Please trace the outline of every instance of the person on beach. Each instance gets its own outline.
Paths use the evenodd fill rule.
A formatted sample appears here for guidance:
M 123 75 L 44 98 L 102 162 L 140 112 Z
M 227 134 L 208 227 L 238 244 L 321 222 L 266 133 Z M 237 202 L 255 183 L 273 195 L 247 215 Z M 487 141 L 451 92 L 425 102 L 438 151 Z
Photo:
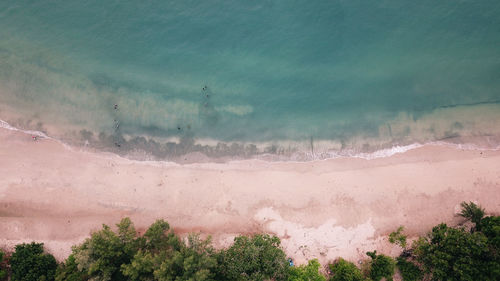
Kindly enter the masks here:
M 37 136 L 32 136 L 33 141 L 37 141 Z

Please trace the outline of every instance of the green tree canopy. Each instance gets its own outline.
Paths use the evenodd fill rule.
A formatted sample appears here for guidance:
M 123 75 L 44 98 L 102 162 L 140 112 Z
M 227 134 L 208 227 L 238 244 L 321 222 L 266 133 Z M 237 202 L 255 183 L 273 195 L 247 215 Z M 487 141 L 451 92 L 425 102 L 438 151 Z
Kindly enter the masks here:
M 377 255 L 375 250 L 374 252 L 367 252 L 366 254 L 371 257 L 370 270 L 370 278 L 374 281 L 379 281 L 385 277 L 387 281 L 393 281 L 392 277 L 394 273 L 395 269 L 395 263 L 393 259 L 387 256 L 383 255 Z
M 44 252 L 43 243 L 37 243 L 33 242 L 29 244 L 22 244 L 16 245 L 15 250 L 11 257 L 10 262 L 12 274 L 10 279 L 13 281 L 43 281 L 54 280 L 55 273 L 57 268 L 57 262 L 53 256 Z
M 490 246 L 494 248 L 493 250 L 497 256 L 500 255 L 500 216 L 491 216 L 482 219 L 480 225 L 481 232 L 488 238 L 488 242 Z
M 277 281 L 282 280 L 287 280 L 288 274 L 289 264 L 283 251 L 280 246 L 280 242 L 279 238 L 272 236 L 259 234 L 252 237 L 242 236 L 236 237 L 232 246 L 226 250 L 221 251 L 219 255 L 219 267 L 217 280 L 252 280 L 259 281 L 272 279 Z
M 418 266 L 411 262 L 401 257 L 398 257 L 397 260 L 396 264 L 401 274 L 403 281 L 417 281 L 422 279 L 423 277 L 423 273 L 421 269 Z
M 94 279 L 103 281 L 112 280 L 127 280 L 120 270 L 122 264 L 129 264 L 137 249 L 137 243 L 135 243 L 135 230 L 133 225 L 129 218 L 125 218 L 117 225 L 118 229 L 118 233 L 114 233 L 108 225 L 103 225 L 103 229 L 94 233 L 80 245 L 73 248 L 73 255 L 78 266 L 78 269 L 84 272 Z
M 59 264 L 59 266 L 57 269 L 55 277 L 55 281 L 79 281 L 88 280 L 88 277 L 85 272 L 79 270 L 75 259 L 73 254 L 71 254 L 66 260 L 65 262 Z
M 330 277 L 330 281 L 363 281 L 364 279 L 362 274 L 359 268 L 353 263 L 340 258 L 334 263 L 329 265 L 332 276 Z
M 480 230 L 480 223 L 485 213 L 484 209 L 481 207 L 472 202 L 467 203 L 462 201 L 461 205 L 462 209 L 460 213 L 461 216 L 469 220 L 475 224 L 475 226 L 476 230 Z
M 215 270 L 218 261 L 214 255 L 214 250 L 211 244 L 211 239 L 201 240 L 198 235 L 193 235 L 193 234 L 188 237 L 187 245 L 182 245 L 181 249 L 175 252 L 171 258 L 164 259 L 158 268 L 154 272 L 155 279 L 161 281 L 168 281 L 172 280 L 181 281 L 199 281 L 214 280 Z
M 423 265 L 426 272 L 431 274 L 434 280 L 485 280 L 499 280 L 492 276 L 492 267 L 495 263 L 489 250 L 487 237 L 480 232 L 470 233 L 462 229 L 458 229 L 449 227 L 445 224 L 440 224 L 432 229 L 427 237 L 423 237 L 416 243 L 415 252 L 418 261 Z
M 138 250 L 133 257 L 130 263 L 121 265 L 122 273 L 130 279 L 143 281 L 152 280 L 156 280 L 154 276 L 154 271 L 158 269 L 163 261 L 170 259 L 175 255 L 175 253 L 181 250 L 182 244 L 179 238 L 171 231 L 168 223 L 163 220 L 158 220 L 150 226 L 144 235 L 136 240 L 136 243 Z
M 7 271 L 5 267 L 5 261 L 4 263 L 5 254 L 0 248 L 0 280 L 3 280 L 7 275 Z
M 309 260 L 307 265 L 303 265 L 295 267 L 291 267 L 289 271 L 289 275 L 288 280 L 291 281 L 326 281 L 326 279 L 319 271 L 321 265 L 320 264 L 317 259 L 312 259 L 314 260 Z

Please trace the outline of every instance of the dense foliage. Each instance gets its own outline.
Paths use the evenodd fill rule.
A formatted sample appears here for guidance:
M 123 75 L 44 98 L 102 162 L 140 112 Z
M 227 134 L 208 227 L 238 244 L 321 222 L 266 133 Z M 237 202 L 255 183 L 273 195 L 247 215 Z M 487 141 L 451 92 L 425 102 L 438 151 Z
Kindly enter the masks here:
M 396 259 L 374 252 L 366 252 L 370 259 L 361 270 L 353 263 L 340 258 L 328 266 L 329 276 L 324 276 L 320 263 L 315 259 L 309 261 L 307 265 L 292 266 L 282 249 L 278 237 L 259 234 L 252 236 L 239 236 L 234 239 L 234 243 L 227 249 L 217 250 L 213 248 L 210 237 L 203 239 L 198 235 L 191 234 L 183 240 L 173 232 L 167 222 L 159 220 L 152 224 L 142 236 L 138 235 L 131 220 L 126 218 L 116 225 L 116 232 L 106 225 L 99 231 L 95 232 L 81 244 L 73 247 L 72 253 L 63 263 L 57 264 L 53 256 L 44 252 L 43 244 L 35 243 L 17 245 L 9 260 L 4 260 L 4 253 L 0 251 L 0 281 L 8 272 L 12 281 L 51 281 L 84 281 L 89 280 L 102 281 L 113 280 L 153 281 L 230 281 L 263 280 L 286 281 L 345 281 L 369 281 L 391 280 L 396 267 L 405 281 L 430 280 L 481 280 L 487 281 L 500 280 L 500 216 L 485 216 L 481 207 L 471 202 L 462 204 L 461 216 L 470 220 L 475 226 L 471 228 L 455 228 L 442 224 L 436 226 L 425 236 L 408 246 L 402 226 L 389 235 L 389 240 L 403 247 L 402 255 Z
M 369 272 L 370 278 L 374 281 L 379 281 L 383 278 L 386 278 L 387 281 L 392 281 L 392 277 L 394 273 L 395 269 L 395 264 L 394 260 L 390 257 L 383 255 L 377 255 L 376 251 L 371 252 L 367 252 L 366 254 L 371 257 L 370 268 Z
M 289 271 L 289 275 L 288 280 L 293 281 L 326 281 L 326 277 L 321 274 L 319 270 L 321 266 L 317 259 L 314 259 L 309 261 L 307 265 L 303 265 L 296 267 L 291 267 Z
M 395 260 L 397 260 L 396 265 L 400 272 L 402 277 L 403 281 L 417 281 L 422 279 L 423 277 L 423 273 L 421 269 L 415 264 L 401 257 L 399 257 Z
M 453 228 L 444 224 L 436 225 L 427 236 L 421 238 L 414 243 L 411 255 L 398 258 L 398 266 L 406 280 L 420 280 L 418 271 L 422 268 L 427 276 L 433 280 L 455 280 L 459 281 L 478 280 L 500 280 L 499 238 L 500 234 L 500 217 L 484 217 L 484 209 L 471 202 L 462 202 L 461 216 L 471 221 L 475 225 L 469 231 L 464 228 Z
M 332 276 L 330 277 L 329 281 L 363 281 L 364 278 L 359 268 L 356 267 L 356 265 L 341 258 L 334 263 L 329 265 L 330 272 Z
M 43 243 L 37 243 L 33 242 L 29 244 L 22 243 L 16 246 L 15 250 L 10 259 L 11 272 L 11 281 L 28 281 L 37 280 L 39 281 L 54 280 L 55 273 L 57 268 L 57 263 L 55 259 L 52 255 L 44 253 Z
M 285 254 L 280 247 L 280 242 L 279 238 L 266 235 L 256 235 L 252 237 L 241 236 L 236 237 L 232 246 L 226 250 L 221 251 L 219 258 L 219 271 L 218 280 L 255 280 L 255 281 L 272 279 L 275 280 L 287 280 L 289 265 Z
M 417 259 L 424 267 L 427 273 L 431 273 L 434 279 L 441 280 L 498 280 L 489 275 L 495 266 L 500 266 L 498 262 L 493 260 L 489 248 L 487 239 L 485 235 L 479 232 L 470 233 L 462 229 L 458 229 L 449 227 L 445 224 L 440 224 L 432 229 L 431 233 L 426 238 L 421 238 L 417 245 L 416 250 Z
M 0 248 L 0 280 L 2 280 L 6 278 L 7 276 L 7 274 L 6 263 L 4 262 L 5 254 Z
M 480 230 L 480 223 L 483 218 L 485 213 L 484 209 L 472 202 L 467 203 L 462 201 L 461 205 L 462 209 L 460 215 L 465 218 L 469 220 L 475 224 L 477 230 Z

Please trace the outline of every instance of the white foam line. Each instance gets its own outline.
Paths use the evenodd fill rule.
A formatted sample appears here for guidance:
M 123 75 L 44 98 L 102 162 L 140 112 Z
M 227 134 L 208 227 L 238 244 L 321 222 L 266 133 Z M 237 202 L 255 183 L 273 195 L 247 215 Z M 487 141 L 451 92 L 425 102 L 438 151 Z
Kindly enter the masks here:
M 471 150 L 488 151 L 493 151 L 500 150 L 500 145 L 493 148 L 486 148 L 473 144 L 468 143 L 460 144 L 450 143 L 442 141 L 435 141 L 422 144 L 420 143 L 415 143 L 401 146 L 397 145 L 390 148 L 383 149 L 368 153 L 358 152 L 353 150 L 341 151 L 327 151 L 313 154 L 309 152 L 301 155 L 305 155 L 305 161 L 297 160 L 297 158 L 303 158 L 297 155 L 289 156 L 287 160 L 281 159 L 274 161 L 264 159 L 267 157 L 281 157 L 278 155 L 268 154 L 268 153 L 257 155 L 256 158 L 232 160 L 226 162 L 239 162 L 249 160 L 257 160 L 273 162 L 297 162 L 320 161 L 341 158 L 359 158 L 369 160 L 380 158 L 390 157 L 394 155 L 402 153 L 428 145 L 433 145 L 451 147 L 457 149 Z M 66 149 L 73 150 L 71 146 L 57 139 L 48 136 L 43 132 L 32 130 L 25 130 L 14 127 L 7 122 L 0 119 L 0 127 L 8 130 L 17 131 L 25 134 L 34 135 L 41 138 L 55 141 L 63 145 Z M 129 161 L 136 162 L 146 163 L 150 165 L 154 163 L 163 165 L 166 164 L 171 165 L 173 164 L 178 165 L 180 164 L 167 160 L 135 160 L 124 157 L 117 154 L 111 153 L 114 157 L 118 157 Z
M 48 136 L 44 133 L 40 131 L 32 130 L 25 130 L 17 128 L 11 125 L 7 122 L 3 120 L 0 119 L 0 128 L 3 128 L 8 130 L 20 132 L 26 134 L 33 136 L 36 136 L 42 139 L 47 139 L 55 141 L 61 144 L 65 148 L 71 150 L 72 150 L 71 146 L 57 139 Z

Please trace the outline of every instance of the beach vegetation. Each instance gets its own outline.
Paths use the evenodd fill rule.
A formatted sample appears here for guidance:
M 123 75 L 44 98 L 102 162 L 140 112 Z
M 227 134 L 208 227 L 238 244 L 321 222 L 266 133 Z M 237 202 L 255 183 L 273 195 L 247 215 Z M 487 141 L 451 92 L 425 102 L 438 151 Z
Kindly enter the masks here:
M 404 227 L 402 226 L 400 226 L 397 230 L 389 234 L 389 242 L 393 244 L 399 245 L 401 248 L 406 249 L 407 243 L 407 236 L 402 233 L 404 231 Z
M 164 281 L 176 280 L 177 281 L 186 281 L 195 280 L 203 281 L 214 280 L 215 273 L 215 269 L 217 265 L 217 261 L 214 248 L 211 245 L 210 237 L 206 239 L 200 239 L 199 235 L 192 234 L 187 237 L 187 243 L 183 243 L 181 248 L 170 257 L 162 260 L 161 264 L 159 266 L 154 272 L 155 280 Z
M 465 201 L 461 203 L 462 210 L 461 208 L 460 216 L 461 216 L 469 220 L 473 223 L 475 224 L 475 230 L 480 230 L 481 224 L 480 224 L 485 214 L 485 210 L 480 206 L 477 205 L 473 202 L 466 203 Z
M 0 280 L 4 280 L 7 276 L 7 266 L 6 255 L 4 251 L 0 249 Z
M 500 216 L 489 216 L 481 220 L 480 225 L 481 232 L 487 237 L 490 246 L 493 254 L 498 258 L 500 258 Z
M 498 260 L 490 250 L 487 237 L 482 232 L 469 232 L 461 228 L 455 228 L 449 227 L 444 223 L 434 227 L 430 233 L 425 237 L 421 237 L 416 243 L 414 252 L 418 261 L 423 265 L 425 272 L 431 275 L 434 280 L 499 280 L 495 268 L 499 268 L 500 264 Z
M 383 277 L 388 281 L 393 281 L 392 276 L 394 275 L 395 267 L 395 261 L 390 257 L 383 255 L 378 255 L 376 250 L 372 252 L 365 253 L 371 258 L 369 272 L 369 277 L 374 281 L 380 281 Z
M 83 271 L 78 269 L 78 265 L 73 254 L 71 254 L 64 262 L 60 263 L 56 271 L 55 277 L 55 281 L 77 281 L 88 280 L 88 276 L 87 276 L 86 272 Z
M 422 280 L 423 276 L 423 271 L 414 263 L 402 257 L 398 257 L 396 260 L 396 265 L 398 269 L 401 274 L 402 278 L 403 281 L 415 281 Z
M 337 261 L 329 265 L 330 274 L 331 276 L 329 281 L 361 281 L 365 280 L 361 271 L 354 263 L 344 260 L 343 258 L 339 258 Z
M 445 224 L 440 224 L 408 246 L 402 226 L 389 235 L 389 240 L 403 248 L 402 254 L 395 259 L 374 252 L 366 252 L 370 259 L 363 262 L 360 269 L 353 263 L 340 258 L 328 266 L 328 276 L 322 272 L 320 263 L 316 259 L 310 260 L 307 264 L 295 266 L 287 258 L 282 248 L 280 239 L 266 234 L 258 234 L 251 236 L 237 236 L 228 248 L 217 250 L 213 247 L 210 236 L 202 238 L 199 234 L 191 234 L 184 238 L 177 236 L 165 220 L 155 221 L 142 236 L 138 234 L 130 218 L 124 218 L 112 229 L 106 224 L 82 243 L 73 247 L 71 255 L 63 262 L 58 265 L 53 256 L 44 252 L 42 243 L 18 244 L 10 259 L 3 259 L 4 254 L 0 251 L 0 280 L 10 277 L 14 281 L 36 280 L 45 281 L 127 280 L 148 281 L 152 280 L 165 281 L 186 281 L 197 280 L 204 281 L 263 280 L 284 281 L 369 281 L 392 280 L 396 268 L 400 271 L 403 281 L 432 280 L 464 280 L 482 280 L 487 281 L 500 280 L 500 216 L 485 216 L 483 208 L 466 203 L 464 213 L 471 214 L 478 227 L 469 230 L 463 227 L 450 227 Z
M 28 244 L 25 243 L 16 245 L 15 250 L 10 258 L 11 276 L 11 281 L 30 281 L 34 280 L 43 281 L 54 280 L 55 273 L 58 265 L 54 257 L 50 254 L 44 252 L 43 243 L 37 243 L 33 242 Z
M 288 280 L 291 281 L 326 281 L 326 277 L 319 272 L 321 266 L 317 259 L 312 259 L 314 260 L 309 260 L 307 265 L 296 266 L 290 267 Z
M 104 281 L 111 280 L 128 280 L 121 271 L 121 265 L 130 263 L 133 256 L 136 245 L 135 240 L 135 229 L 130 219 L 126 218 L 120 221 L 117 225 L 118 229 L 118 233 L 113 232 L 109 226 L 103 224 L 103 229 L 94 233 L 80 245 L 73 247 L 73 255 L 78 266 L 78 269 L 83 271 L 91 278 Z
M 218 276 L 217 280 L 254 280 L 259 281 L 272 279 L 273 280 L 287 280 L 289 269 L 289 263 L 286 258 L 286 256 L 280 245 L 281 242 L 279 238 L 265 234 L 258 234 L 251 237 L 245 236 L 239 236 L 234 239 L 234 244 L 227 249 L 220 252 L 218 256 Z

